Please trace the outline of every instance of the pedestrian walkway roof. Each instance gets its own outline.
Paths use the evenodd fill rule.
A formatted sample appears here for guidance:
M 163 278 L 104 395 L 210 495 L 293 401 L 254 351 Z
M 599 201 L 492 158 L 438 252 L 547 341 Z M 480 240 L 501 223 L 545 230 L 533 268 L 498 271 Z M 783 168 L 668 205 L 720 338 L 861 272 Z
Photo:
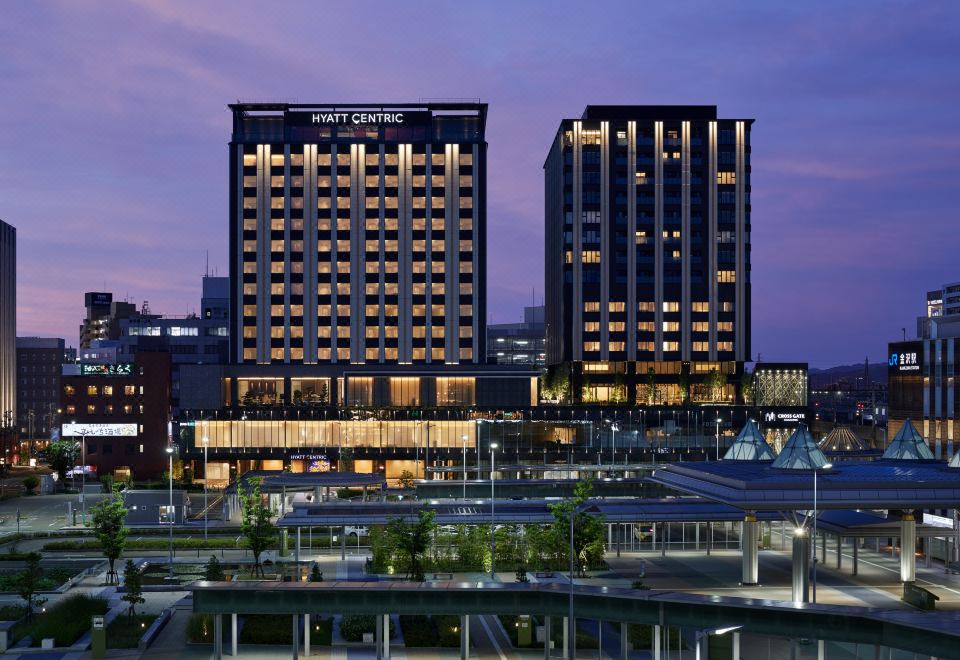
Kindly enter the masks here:
M 960 470 L 948 468 L 945 461 L 904 460 L 881 460 L 866 462 L 842 462 L 818 471 L 818 509 L 888 509 L 955 508 L 960 500 Z M 650 480 L 683 493 L 698 496 L 745 510 L 762 511 L 791 511 L 812 509 L 814 477 L 812 469 L 778 469 L 766 461 L 722 461 L 717 462 L 687 462 L 668 465 L 656 471 Z
M 818 605 L 714 595 L 700 595 L 598 586 L 487 582 L 431 582 L 415 583 L 392 581 L 350 582 L 280 582 L 270 581 L 216 582 L 199 581 L 191 585 L 194 612 L 214 614 L 425 614 L 473 615 L 536 614 L 559 617 L 567 616 L 571 591 L 576 617 L 604 621 L 666 625 L 700 630 L 735 626 L 749 633 L 889 646 L 936 657 L 954 657 L 960 635 L 960 613 L 950 612 L 895 611 L 832 605 Z
M 225 491 L 229 494 L 236 493 L 237 483 L 245 488 L 254 479 L 260 479 L 261 492 L 265 493 L 270 492 L 275 493 L 285 490 L 289 492 L 302 491 L 311 491 L 317 488 L 352 488 L 364 487 L 379 488 L 387 486 L 383 473 L 321 472 L 293 473 L 281 471 L 253 470 L 245 473 L 235 482 L 229 485 Z

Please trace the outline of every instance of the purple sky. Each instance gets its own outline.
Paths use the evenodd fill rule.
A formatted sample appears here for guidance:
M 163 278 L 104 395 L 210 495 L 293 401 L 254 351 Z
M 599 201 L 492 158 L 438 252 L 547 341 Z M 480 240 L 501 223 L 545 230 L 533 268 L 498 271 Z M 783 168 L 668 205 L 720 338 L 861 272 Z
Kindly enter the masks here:
M 489 304 L 494 322 L 517 321 L 535 286 L 539 303 L 542 281 L 542 164 L 560 118 L 578 116 L 586 103 L 717 104 L 723 117 L 756 117 L 753 136 L 753 346 L 767 360 L 805 360 L 816 366 L 883 358 L 887 341 L 913 331 L 925 290 L 960 278 L 956 257 L 958 245 L 957 164 L 960 160 L 960 2 L 651 3 L 376 3 L 140 2 L 115 3 L 5 3 L 0 22 L 0 217 L 19 228 L 19 334 L 61 335 L 76 345 L 84 291 L 105 289 L 169 315 L 197 310 L 206 249 L 221 274 L 227 273 L 227 147 L 231 119 L 225 104 L 239 99 L 311 102 L 407 101 L 422 98 L 478 97 L 489 103 Z

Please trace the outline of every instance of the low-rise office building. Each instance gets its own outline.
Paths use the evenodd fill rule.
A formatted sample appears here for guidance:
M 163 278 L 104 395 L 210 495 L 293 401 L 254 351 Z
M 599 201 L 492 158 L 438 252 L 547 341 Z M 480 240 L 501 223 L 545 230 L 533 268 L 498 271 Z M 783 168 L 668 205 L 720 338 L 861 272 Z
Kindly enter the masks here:
M 82 363 L 65 367 L 61 381 L 61 436 L 81 443 L 82 462 L 96 467 L 98 475 L 110 474 L 119 479 L 134 478 L 138 480 L 156 478 L 167 468 L 168 423 L 170 418 L 170 361 L 168 353 L 143 353 L 136 354 L 133 363 L 97 364 Z
M 524 320 L 520 323 L 490 324 L 487 328 L 487 363 L 505 365 L 529 365 L 541 367 L 545 364 L 545 340 L 546 330 L 544 320 L 544 306 L 536 306 L 524 307 Z
M 32 443 L 35 450 L 38 446 L 35 441 L 45 442 L 51 438 L 51 431 L 56 427 L 60 405 L 60 386 L 62 367 L 66 360 L 65 340 L 60 338 L 18 337 L 16 341 L 17 353 L 17 383 L 18 387 L 17 416 L 21 442 Z

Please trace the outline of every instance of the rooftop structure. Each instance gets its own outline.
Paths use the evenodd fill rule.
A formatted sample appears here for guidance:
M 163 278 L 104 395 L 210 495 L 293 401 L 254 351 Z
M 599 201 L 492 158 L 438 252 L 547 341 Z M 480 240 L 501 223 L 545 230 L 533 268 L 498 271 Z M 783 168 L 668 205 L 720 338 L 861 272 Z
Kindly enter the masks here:
M 773 460 L 775 456 L 774 452 L 765 440 L 755 422 L 751 419 L 746 424 L 724 456 L 722 460 L 755 461 Z

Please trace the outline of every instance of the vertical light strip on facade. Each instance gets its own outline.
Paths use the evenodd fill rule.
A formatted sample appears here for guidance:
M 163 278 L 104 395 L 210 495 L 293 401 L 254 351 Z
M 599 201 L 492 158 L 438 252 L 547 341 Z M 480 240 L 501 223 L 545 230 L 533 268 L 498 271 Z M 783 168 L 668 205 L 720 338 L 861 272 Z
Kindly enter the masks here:
M 654 236 L 655 252 L 654 257 L 655 289 L 655 359 L 660 362 L 663 358 L 663 309 L 664 297 L 663 280 L 664 276 L 663 251 L 663 229 L 664 225 L 663 194 L 663 155 L 664 151 L 663 128 L 663 122 L 657 121 L 654 126 L 655 192 L 655 221 Z
M 601 328 L 600 339 L 601 361 L 609 361 L 609 322 L 610 318 L 609 311 L 611 298 L 610 293 L 610 279 L 613 272 L 613 261 L 614 249 L 611 234 L 609 202 L 609 168 L 608 163 L 610 143 L 609 138 L 609 122 L 603 121 L 601 125 L 600 168 L 600 227 L 601 231 L 600 254 L 600 324 Z
M 272 209 L 269 183 L 271 163 L 270 145 L 258 145 L 257 164 L 257 189 L 258 193 L 257 208 L 257 304 L 256 308 L 257 316 L 256 342 L 258 363 L 269 363 L 270 359 L 270 281 L 271 277 L 270 254 L 270 232 Z
M 428 363 L 433 363 L 432 349 L 433 345 L 432 338 L 432 309 L 433 253 L 432 247 L 433 233 L 432 225 L 433 221 L 433 210 L 432 197 L 433 193 L 432 180 L 433 167 L 432 162 L 433 152 L 431 144 L 427 144 L 425 162 L 425 208 L 425 231 L 425 252 L 426 256 L 425 271 L 425 358 Z
M 690 280 L 691 252 L 690 242 L 691 224 L 691 162 L 690 158 L 691 134 L 690 121 L 683 121 L 681 132 L 681 270 L 682 293 L 681 298 L 681 359 L 688 362 L 691 358 L 691 284 Z
M 317 278 L 318 268 L 318 215 L 317 144 L 308 144 L 303 147 L 304 161 L 304 248 L 303 271 L 304 317 L 303 329 L 304 363 L 315 364 L 318 359 L 318 323 L 329 323 L 330 319 L 320 319 L 318 312 Z M 331 252 L 331 261 L 335 261 L 335 235 L 331 234 L 332 241 Z
M 472 320 L 472 362 L 482 362 L 485 358 L 486 347 L 481 342 L 480 321 L 486 309 L 485 305 L 481 306 L 477 295 L 478 291 L 485 290 L 485 283 L 480 283 L 480 277 L 486 274 L 485 262 L 485 251 L 480 250 L 485 242 L 485 236 L 481 234 L 481 216 L 485 216 L 485 198 L 477 195 L 478 186 L 485 186 L 485 181 L 481 181 L 479 177 L 485 174 L 485 169 L 481 172 L 478 147 L 475 143 L 472 148 L 472 184 L 471 191 L 473 206 L 471 225 L 472 229 L 472 244 L 473 250 L 471 286 Z M 484 259 L 483 268 L 480 263 L 480 258 Z
M 364 282 L 366 267 L 365 216 L 366 197 L 365 192 L 365 145 L 350 144 L 350 196 L 351 200 L 350 217 L 351 260 L 349 280 L 350 284 L 350 363 L 359 364 L 365 362 L 365 297 Z
M 627 360 L 636 361 L 638 335 L 637 330 L 637 321 L 638 303 L 636 290 L 637 286 L 637 264 L 636 257 L 637 251 L 636 234 L 637 226 L 636 173 L 637 169 L 636 158 L 636 121 L 629 121 L 627 125 L 627 142 L 628 146 L 627 167 L 627 198 L 628 206 L 627 229 L 627 331 L 626 335 L 627 349 Z
M 573 249 L 572 260 L 573 272 L 572 294 L 573 301 L 572 320 L 573 361 L 583 361 L 583 341 L 584 307 L 582 275 L 582 168 L 581 139 L 582 121 L 573 121 L 572 148 L 573 221 Z
M 379 143 L 377 156 L 378 208 L 377 226 L 378 254 L 377 283 L 378 317 L 377 342 L 377 355 L 376 362 L 383 363 L 385 355 L 385 338 L 386 334 L 385 307 L 386 258 L 385 253 L 385 165 L 386 145 Z M 366 319 L 366 273 L 364 273 L 362 286 L 364 290 L 364 316 Z M 358 340 L 363 342 L 364 361 L 368 361 L 366 354 L 367 350 L 366 329 L 363 338 Z M 364 245 L 366 242 L 366 204 L 364 204 Z M 363 168 L 364 190 L 366 187 L 366 155 Z M 400 159 L 398 145 L 391 145 L 393 149 L 397 149 L 397 157 Z
M 290 295 L 291 263 L 291 238 L 290 234 L 291 214 L 290 169 L 290 144 L 284 144 L 284 226 L 283 230 L 284 242 L 283 301 L 284 316 L 283 337 L 283 361 L 288 364 L 291 359 L 290 333 L 291 323 Z
M 399 220 L 398 239 L 398 345 L 397 358 L 400 363 L 408 364 L 412 362 L 412 326 L 413 322 L 412 305 L 412 262 L 413 258 L 412 239 L 412 144 L 400 144 L 399 149 L 398 186 L 398 216 Z
M 339 361 L 338 352 L 339 330 L 339 321 L 337 311 L 339 303 L 337 284 L 339 277 L 339 271 L 338 242 L 341 237 L 338 228 L 339 205 L 338 201 L 339 191 L 336 173 L 338 153 L 338 148 L 336 144 L 331 144 L 331 152 L 329 173 L 331 177 L 331 247 L 332 253 L 331 276 L 331 299 L 329 324 L 331 324 L 331 361 L 335 363 Z M 310 274 L 312 278 L 316 279 L 316 271 Z M 314 299 L 315 307 L 318 301 Z
M 708 147 L 708 169 L 706 173 L 708 180 L 707 184 L 708 196 L 708 220 L 707 224 L 709 257 L 707 265 L 703 272 L 708 279 L 709 301 L 709 360 L 714 362 L 718 360 L 717 341 L 718 298 L 717 229 L 718 225 L 717 188 L 717 122 L 711 120 L 709 124 Z

